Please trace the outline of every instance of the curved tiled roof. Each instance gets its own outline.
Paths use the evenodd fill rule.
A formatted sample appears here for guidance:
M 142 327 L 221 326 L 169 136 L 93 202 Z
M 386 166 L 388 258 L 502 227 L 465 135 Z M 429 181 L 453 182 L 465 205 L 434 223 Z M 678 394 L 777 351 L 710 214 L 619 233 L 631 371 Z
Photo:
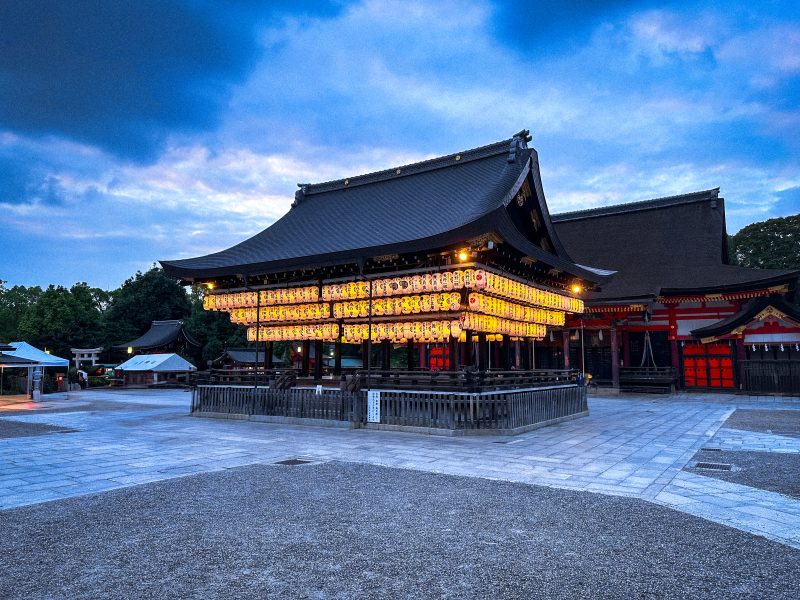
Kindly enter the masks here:
M 239 275 L 252 275 L 332 265 L 386 254 L 421 251 L 449 246 L 492 231 L 497 232 L 517 249 L 545 264 L 589 281 L 601 281 L 603 276 L 574 264 L 554 238 L 555 253 L 547 252 L 531 242 L 509 220 L 505 208 L 528 176 L 532 176 L 538 192 L 541 187 L 535 150 L 527 147 L 527 130 L 510 139 L 470 150 L 374 173 L 317 184 L 302 184 L 290 211 L 262 232 L 228 249 L 201 257 L 160 262 L 167 273 L 183 279 Z M 551 237 L 556 238 L 549 219 L 545 219 Z
M 744 305 L 740 311 L 716 323 L 691 331 L 692 335 L 700 338 L 721 336 L 729 334 L 738 327 L 748 324 L 765 309 L 771 306 L 779 311 L 795 322 L 800 323 L 800 309 L 796 306 L 789 304 L 782 298 L 778 296 L 770 296 L 752 299 Z
M 189 335 L 184 329 L 184 322 L 181 320 L 165 320 L 163 321 L 153 321 L 149 330 L 144 334 L 138 338 L 125 344 L 114 346 L 115 349 L 123 350 L 130 347 L 136 350 L 147 350 L 162 347 L 174 342 L 182 337 L 187 343 L 198 348 L 201 345 Z
M 719 188 L 682 195 L 554 215 L 552 219 L 559 237 L 571 257 L 577 262 L 617 271 L 613 279 L 599 292 L 588 295 L 590 300 L 601 301 L 654 298 L 660 295 L 698 294 L 761 288 L 797 280 L 798 272 L 790 270 L 756 269 L 728 265 L 727 236 L 725 222 L 724 199 L 719 197 Z

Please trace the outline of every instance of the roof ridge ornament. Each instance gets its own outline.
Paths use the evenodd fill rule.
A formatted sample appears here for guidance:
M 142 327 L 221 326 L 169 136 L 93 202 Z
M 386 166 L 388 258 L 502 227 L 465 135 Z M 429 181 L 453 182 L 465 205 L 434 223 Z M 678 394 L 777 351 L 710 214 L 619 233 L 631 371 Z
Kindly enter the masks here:
M 523 129 L 512 137 L 509 147 L 509 153 L 507 161 L 509 163 L 514 163 L 520 150 L 527 149 L 527 142 L 531 141 L 532 137 L 527 129 Z
M 306 194 L 307 188 L 310 184 L 306 183 L 298 183 L 297 185 L 299 189 L 295 191 L 295 199 L 291 206 L 293 208 L 297 206 L 301 202 L 302 202 Z

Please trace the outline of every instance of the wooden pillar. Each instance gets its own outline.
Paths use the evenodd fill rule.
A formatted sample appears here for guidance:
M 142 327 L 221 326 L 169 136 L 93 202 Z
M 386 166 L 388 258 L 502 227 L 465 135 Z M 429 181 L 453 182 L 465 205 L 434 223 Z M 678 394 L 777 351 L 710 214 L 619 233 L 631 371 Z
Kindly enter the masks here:
M 413 340 L 407 340 L 407 370 L 414 370 L 414 344 Z
M 265 369 L 272 369 L 274 365 L 273 366 L 273 362 L 274 342 L 270 341 L 265 344 Z
M 487 370 L 488 366 L 488 350 L 489 352 L 488 344 L 486 340 L 486 333 L 478 333 L 478 368 L 481 372 Z
M 501 360 L 500 364 L 504 370 L 511 370 L 511 345 L 509 337 L 504 335 L 501 344 Z
M 564 361 L 564 369 L 571 369 L 570 360 L 570 348 L 569 329 L 565 327 L 562 332 L 562 338 Z
M 612 320 L 610 328 L 611 359 L 612 385 L 613 388 L 619 388 L 619 352 L 617 330 L 616 324 Z
M 459 370 L 459 343 L 457 338 L 451 337 L 448 342 L 449 356 L 449 365 L 451 371 L 455 371 Z
M 371 368 L 370 363 L 371 358 L 369 355 L 369 347 L 370 345 L 368 341 L 363 341 L 361 345 L 362 346 L 361 350 L 362 356 L 362 369 L 366 371 Z
M 530 339 L 526 337 L 520 342 L 521 346 L 520 361 L 521 359 L 521 368 L 527 371 L 531 369 L 530 362 L 529 343 Z
M 310 363 L 310 340 L 304 340 L 302 343 L 302 353 L 301 360 L 302 358 L 301 376 L 308 377 L 309 373 Z
M 535 352 L 535 338 L 530 338 L 530 360 L 531 370 L 535 370 L 537 367 Z
M 678 342 L 675 338 L 670 341 L 671 364 L 675 369 L 677 374 L 679 372 L 680 363 L 679 356 L 679 347 Z
M 742 375 L 743 366 L 742 362 L 747 360 L 747 351 L 743 336 L 740 338 L 734 340 L 736 357 L 734 372 L 735 380 L 735 385 L 739 390 L 744 389 L 744 381 Z
M 381 340 L 381 366 L 382 370 L 391 370 L 391 344 L 389 340 Z
M 631 366 L 630 349 L 630 335 L 627 329 L 623 329 L 622 333 L 623 361 L 623 366 Z
M 321 380 L 323 372 L 323 340 L 315 340 L 314 345 L 315 360 L 314 365 L 314 379 L 317 381 Z
M 428 368 L 427 351 L 427 344 L 423 342 L 418 344 L 418 362 L 419 368 L 423 369 L 424 368 Z
M 472 366 L 474 361 L 473 360 L 472 352 L 473 348 L 472 343 L 472 331 L 466 329 L 466 340 L 467 341 L 463 342 L 462 349 L 463 352 L 462 357 L 462 364 L 466 366 Z
M 340 336 L 335 342 L 334 355 L 334 375 L 341 375 L 341 360 L 342 344 Z
M 521 345 L 522 344 L 520 340 L 516 340 L 514 343 L 514 364 L 516 369 L 522 369 Z

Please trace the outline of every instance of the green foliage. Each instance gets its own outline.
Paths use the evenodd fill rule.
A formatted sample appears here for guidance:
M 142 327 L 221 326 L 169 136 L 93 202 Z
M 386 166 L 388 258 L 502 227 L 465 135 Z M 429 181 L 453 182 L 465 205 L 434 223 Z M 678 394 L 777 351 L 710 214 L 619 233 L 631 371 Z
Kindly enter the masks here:
M 50 286 L 38 296 L 37 300 L 26 309 L 18 325 L 18 334 L 21 339 L 41 348 L 47 348 L 55 355 L 69 358 L 71 347 L 92 347 L 103 335 L 102 312 L 109 294 L 96 288 L 91 288 L 85 283 L 77 283 L 70 289 L 60 286 Z
M 19 332 L 19 324 L 26 311 L 37 302 L 43 292 L 39 286 L 28 287 L 17 285 L 7 289 L 0 279 L 0 342 L 22 341 Z
M 730 263 L 746 267 L 784 269 L 800 268 L 800 215 L 771 219 L 746 226 L 733 236 L 728 236 Z
M 192 312 L 189 297 L 183 287 L 174 279 L 165 274 L 161 269 L 155 267 L 144 273 L 138 272 L 132 277 L 125 281 L 120 288 L 112 292 L 106 318 L 106 345 L 124 343 L 140 336 L 148 330 L 152 321 L 157 320 L 184 319 Z

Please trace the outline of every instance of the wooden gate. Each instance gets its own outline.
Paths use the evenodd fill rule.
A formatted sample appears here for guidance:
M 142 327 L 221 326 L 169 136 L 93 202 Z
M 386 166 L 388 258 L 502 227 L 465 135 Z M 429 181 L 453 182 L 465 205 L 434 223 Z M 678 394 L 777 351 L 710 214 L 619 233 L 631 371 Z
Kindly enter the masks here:
M 733 348 L 726 343 L 710 343 L 708 344 L 686 344 L 683 348 L 683 374 L 684 386 L 688 388 L 735 388 Z

